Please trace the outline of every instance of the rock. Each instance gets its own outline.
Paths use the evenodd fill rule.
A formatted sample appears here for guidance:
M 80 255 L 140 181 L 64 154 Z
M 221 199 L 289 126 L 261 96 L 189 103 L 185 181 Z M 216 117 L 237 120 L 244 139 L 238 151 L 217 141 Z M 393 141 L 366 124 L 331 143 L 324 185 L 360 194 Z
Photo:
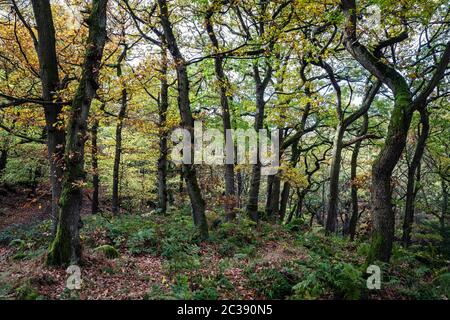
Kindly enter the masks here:
M 106 258 L 110 259 L 114 259 L 119 257 L 120 255 L 118 251 L 113 246 L 109 245 L 103 245 L 96 248 L 95 251 L 98 251 L 102 253 Z

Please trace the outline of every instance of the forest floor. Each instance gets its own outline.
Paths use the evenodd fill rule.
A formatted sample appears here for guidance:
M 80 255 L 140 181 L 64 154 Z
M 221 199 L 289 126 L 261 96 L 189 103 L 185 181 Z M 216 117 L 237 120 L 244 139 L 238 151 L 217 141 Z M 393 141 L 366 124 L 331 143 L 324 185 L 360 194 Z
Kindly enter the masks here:
M 48 195 L 30 197 L 17 194 L 0 195 L 0 299 L 449 299 L 450 276 L 448 257 L 440 253 L 442 238 L 428 230 L 422 231 L 429 236 L 421 238 L 422 244 L 406 250 L 396 245 L 391 265 L 380 264 L 382 271 L 382 290 L 368 290 L 366 285 L 365 258 L 368 248 L 367 240 L 362 236 L 359 241 L 352 243 L 341 237 L 325 237 L 320 225 L 309 230 L 303 221 L 297 220 L 285 226 L 264 222 L 258 227 L 242 216 L 234 223 L 223 223 L 211 231 L 209 242 L 200 242 L 193 228 L 189 208 L 172 208 L 165 217 L 156 213 L 124 214 L 115 218 L 107 214 L 89 215 L 85 207 L 83 217 L 84 226 L 81 232 L 83 248 L 83 262 L 81 266 L 81 290 L 69 290 L 66 286 L 69 275 L 64 268 L 46 267 L 45 253 L 51 238 L 51 225 L 48 214 Z M 208 218 L 211 222 L 221 214 L 208 211 Z

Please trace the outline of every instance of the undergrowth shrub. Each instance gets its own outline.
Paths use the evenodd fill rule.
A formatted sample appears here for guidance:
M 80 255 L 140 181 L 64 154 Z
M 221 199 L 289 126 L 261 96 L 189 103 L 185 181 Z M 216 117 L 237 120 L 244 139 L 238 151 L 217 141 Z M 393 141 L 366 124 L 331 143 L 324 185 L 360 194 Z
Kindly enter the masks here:
M 286 270 L 279 270 L 276 268 L 268 268 L 255 272 L 251 269 L 247 271 L 247 273 L 249 280 L 249 285 L 256 290 L 259 295 L 265 297 L 269 299 L 283 299 L 291 294 L 294 283 L 289 277 Z
M 322 298 L 329 294 L 336 299 L 349 299 L 351 300 L 360 299 L 365 286 L 365 282 L 361 271 L 349 263 L 341 262 L 330 264 L 329 261 L 323 262 L 315 260 L 308 265 L 303 267 L 303 271 L 304 279 L 295 285 L 293 289 L 294 290 L 293 299 L 315 299 Z
M 218 252 L 223 256 L 231 257 L 237 254 L 249 256 L 253 255 L 256 250 L 257 238 L 256 223 L 247 219 L 241 219 L 237 221 L 224 223 L 219 226 L 213 235 L 213 239 L 218 245 Z

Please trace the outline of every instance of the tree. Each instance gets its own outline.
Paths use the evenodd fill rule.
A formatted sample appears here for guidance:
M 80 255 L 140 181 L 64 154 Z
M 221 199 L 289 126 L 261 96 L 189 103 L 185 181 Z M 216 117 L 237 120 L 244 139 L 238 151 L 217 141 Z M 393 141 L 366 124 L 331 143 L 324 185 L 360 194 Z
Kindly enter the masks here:
M 92 204 L 91 211 L 93 215 L 99 212 L 99 187 L 100 181 L 99 177 L 98 158 L 98 143 L 97 145 L 98 136 L 99 120 L 95 119 L 92 125 L 91 130 L 91 141 L 92 171 L 92 179 L 93 189 L 92 200 Z
M 187 72 L 187 64 L 178 46 L 169 17 L 167 5 L 167 1 L 163 0 L 158 0 L 158 4 L 160 12 L 160 20 L 167 43 L 168 48 L 175 62 L 177 74 L 178 87 L 178 105 L 183 127 L 187 129 L 191 134 L 191 139 L 192 152 L 194 138 L 193 134 L 194 122 L 190 108 L 189 91 L 189 80 Z M 183 173 L 191 203 L 194 222 L 198 228 L 201 236 L 204 239 L 208 238 L 208 226 L 205 214 L 205 203 L 202 197 L 197 178 L 196 170 L 193 164 L 189 164 L 183 163 Z
M 372 168 L 372 187 L 371 191 L 372 205 L 372 210 L 374 214 L 374 228 L 372 238 L 371 250 L 367 261 L 380 260 L 386 262 L 390 261 L 395 228 L 395 219 L 391 199 L 391 181 L 392 173 L 404 149 L 413 113 L 417 105 L 431 94 L 439 81 L 443 77 L 450 58 L 450 43 L 447 43 L 447 49 L 443 55 L 430 83 L 420 93 L 413 102 L 413 96 L 411 89 L 404 76 L 390 64 L 381 58 L 381 52 L 384 48 L 408 38 L 406 32 L 379 43 L 372 52 L 358 40 L 356 29 L 357 23 L 357 9 L 355 0 L 342 0 L 341 3 L 346 21 L 345 23 L 344 42 L 346 48 L 355 59 L 366 69 L 390 88 L 394 96 L 394 105 L 385 142 Z
M 113 170 L 112 203 L 112 211 L 116 216 L 119 212 L 119 172 L 121 159 L 122 147 L 122 131 L 124 119 L 126 115 L 128 100 L 128 93 L 127 88 L 125 83 L 121 90 L 121 95 L 120 106 L 119 111 L 117 115 L 117 120 L 115 136 L 115 144 L 114 163 Z M 126 43 L 123 43 L 123 50 L 115 66 L 117 70 L 117 76 L 121 81 L 122 73 L 122 64 L 126 57 L 128 46 Z
M 232 128 L 231 123 L 230 108 L 228 99 L 229 93 L 228 91 L 229 85 L 228 79 L 225 74 L 223 66 L 224 61 L 223 56 L 219 53 L 220 49 L 218 40 L 214 30 L 212 19 L 217 6 L 220 8 L 220 1 L 213 0 L 208 9 L 205 16 L 205 27 L 214 50 L 214 62 L 216 78 L 219 84 L 220 94 L 220 101 L 222 109 L 222 118 L 225 141 L 231 141 L 232 138 L 229 133 Z M 226 197 L 225 202 L 226 220 L 232 220 L 236 217 L 235 208 L 236 201 L 235 194 L 234 163 L 225 163 L 225 195 Z M 227 158 L 234 158 L 234 154 L 226 154 Z M 227 151 L 230 147 L 229 145 Z
M 50 246 L 46 262 L 51 265 L 77 264 L 81 258 L 81 250 L 79 232 L 80 211 L 83 199 L 84 169 L 84 144 L 86 139 L 87 125 L 87 120 L 91 103 L 98 87 L 98 79 L 101 61 L 106 40 L 106 16 L 107 0 L 93 0 L 88 22 L 89 28 L 89 35 L 86 45 L 86 53 L 82 71 L 82 75 L 71 107 L 67 128 L 66 147 L 64 157 L 64 171 L 61 196 L 59 202 L 59 217 L 56 235 Z
M 32 0 L 32 5 L 38 33 L 38 39 L 32 36 L 38 56 L 40 67 L 40 76 L 42 91 L 42 100 L 48 102 L 43 105 L 45 115 L 46 123 L 48 154 L 50 165 L 50 179 L 52 187 L 52 215 L 54 219 L 54 233 L 58 224 L 57 205 L 61 192 L 62 168 L 61 163 L 64 150 L 65 131 L 63 127 L 59 124 L 62 108 L 61 104 L 54 104 L 53 101 L 58 101 L 57 92 L 61 85 L 58 72 L 58 63 L 56 51 L 55 29 L 53 24 L 53 20 L 51 8 L 49 0 Z M 30 35 L 34 35 L 33 31 L 30 28 Z

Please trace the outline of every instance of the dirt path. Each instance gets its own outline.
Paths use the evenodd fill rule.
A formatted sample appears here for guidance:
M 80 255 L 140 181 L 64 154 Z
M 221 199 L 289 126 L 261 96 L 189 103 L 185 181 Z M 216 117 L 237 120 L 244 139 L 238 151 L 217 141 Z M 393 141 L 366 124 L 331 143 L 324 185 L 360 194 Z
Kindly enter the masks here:
M 30 189 L 5 190 L 3 187 L 0 196 L 0 232 L 10 226 L 15 225 L 27 225 L 39 221 L 50 218 L 51 212 L 51 193 L 49 192 L 50 188 L 47 186 L 42 186 L 37 189 L 35 194 L 32 193 Z M 86 191 L 84 196 L 82 212 L 81 213 L 82 215 L 90 213 L 91 203 Z
M 50 194 L 45 189 L 41 188 L 36 190 L 36 194 L 32 194 L 31 190 L 27 189 L 21 189 L 4 191 L 0 197 L 0 231 L 12 225 L 19 225 L 28 224 L 48 218 L 50 215 Z

